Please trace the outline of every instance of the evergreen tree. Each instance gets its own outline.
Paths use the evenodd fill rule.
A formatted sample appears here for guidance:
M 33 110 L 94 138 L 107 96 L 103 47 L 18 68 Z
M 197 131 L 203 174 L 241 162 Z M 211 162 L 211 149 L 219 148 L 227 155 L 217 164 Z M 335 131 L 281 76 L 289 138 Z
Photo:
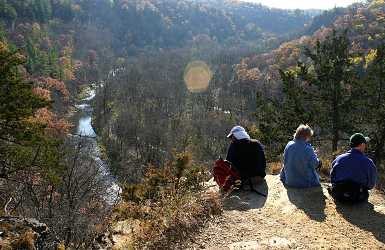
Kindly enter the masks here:
M 27 58 L 26 66 L 29 72 L 33 73 L 34 72 L 35 72 L 37 57 L 38 57 L 37 53 L 37 49 L 34 45 L 32 39 L 27 39 L 26 51 L 28 55 L 28 60 Z
M 288 132 L 288 128 L 281 126 L 283 118 L 283 114 L 281 111 L 281 106 L 279 101 L 275 99 L 269 100 L 265 98 L 259 93 L 258 93 L 256 98 L 257 102 L 256 119 L 258 129 L 250 131 L 253 137 L 258 139 L 269 149 L 266 152 L 266 157 L 271 161 L 275 161 L 279 160 L 278 156 L 280 156 L 290 136 Z
M 35 0 L 34 3 L 34 11 L 36 15 L 36 19 L 40 22 L 44 23 L 48 22 L 51 17 L 52 12 L 50 0 Z
M 60 67 L 58 64 L 58 53 L 56 48 L 52 48 L 49 52 L 49 59 L 50 69 L 51 77 L 58 79 L 60 79 L 61 71 Z
M 282 82 L 282 89 L 284 97 L 281 103 L 282 107 L 281 107 L 283 118 L 282 116 L 281 123 L 282 127 L 291 130 L 286 132 L 290 133 L 300 124 L 305 124 L 313 122 L 313 113 L 312 115 L 313 107 L 311 101 L 312 93 L 306 89 L 305 85 L 301 78 L 302 70 L 306 70 L 302 64 L 298 64 L 300 65 L 294 69 L 289 70 L 285 71 L 280 70 L 280 75 Z
M 311 84 L 312 84 L 318 89 L 314 90 L 316 94 L 313 98 L 313 104 L 319 108 L 316 120 L 321 127 L 325 128 L 325 131 L 331 130 L 332 147 L 333 151 L 337 150 L 339 140 L 340 141 L 342 132 L 351 130 L 351 124 L 350 117 L 352 109 L 351 102 L 351 95 L 348 89 L 354 88 L 354 74 L 351 61 L 350 46 L 350 42 L 347 36 L 347 31 L 340 33 L 334 32 L 322 42 L 318 41 L 313 51 L 307 49 L 305 54 L 312 60 L 312 66 L 302 77 Z
M 368 67 L 369 76 L 364 83 L 364 88 L 360 95 L 364 100 L 363 107 L 366 107 L 366 113 L 363 117 L 367 119 L 367 124 L 371 124 L 371 134 L 372 140 L 371 144 L 373 147 L 374 155 L 374 159 L 377 165 L 381 164 L 384 158 L 385 136 L 385 44 L 381 44 L 377 49 L 376 55 L 374 59 Z
M 15 9 L 12 5 L 8 4 L 6 0 L 0 0 L 0 17 L 5 19 L 8 24 L 13 24 L 17 17 L 17 13 Z
M 31 150 L 27 148 L 31 146 L 42 139 L 43 131 L 43 127 L 30 121 L 30 119 L 38 109 L 48 106 L 48 102 L 33 93 L 33 84 L 22 79 L 18 71 L 19 66 L 23 64 L 25 60 L 23 56 L 15 52 L 10 51 L 5 43 L 0 42 L 0 159 L 3 159 L 0 163 L 0 175 L 5 175 L 5 171 L 13 167 L 20 167 L 21 164 L 17 164 L 18 159 L 15 155 L 26 157 Z

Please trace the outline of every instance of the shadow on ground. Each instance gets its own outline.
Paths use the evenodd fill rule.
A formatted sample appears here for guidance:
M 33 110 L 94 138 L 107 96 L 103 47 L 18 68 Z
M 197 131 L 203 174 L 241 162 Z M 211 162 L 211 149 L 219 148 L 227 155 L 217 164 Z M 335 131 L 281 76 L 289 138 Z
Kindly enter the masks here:
M 385 244 L 385 232 L 384 228 L 385 224 L 385 214 L 375 211 L 373 204 L 367 202 L 362 204 L 351 206 L 353 205 L 346 205 L 338 203 L 336 205 L 337 212 L 342 215 L 342 217 L 352 224 L 366 231 L 371 232 L 376 239 L 381 242 Z
M 254 192 L 246 190 L 241 190 L 233 191 L 229 197 L 224 200 L 223 204 L 224 210 L 234 210 L 245 211 L 253 209 L 257 209 L 262 208 L 265 204 L 267 199 L 268 193 L 268 186 L 266 180 L 259 184 L 254 186 L 255 190 L 267 196 L 265 197 Z
M 321 222 L 325 221 L 326 217 L 325 211 L 326 204 L 325 200 L 326 196 L 324 195 L 322 187 L 318 187 L 305 189 L 298 189 L 286 187 L 288 197 L 289 201 L 299 209 L 303 210 L 306 215 L 311 219 L 316 221 Z

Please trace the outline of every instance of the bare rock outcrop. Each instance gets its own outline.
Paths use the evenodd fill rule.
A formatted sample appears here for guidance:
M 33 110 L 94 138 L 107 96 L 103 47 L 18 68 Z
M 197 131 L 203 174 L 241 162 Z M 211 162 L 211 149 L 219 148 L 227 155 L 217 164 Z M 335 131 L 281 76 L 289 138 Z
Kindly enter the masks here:
M 267 175 L 266 182 L 256 187 L 257 190 L 268 195 L 264 197 L 251 192 L 233 192 L 224 201 L 224 211 L 223 215 L 211 221 L 194 237 L 190 241 L 184 249 L 213 249 L 236 250 L 271 249 L 385 249 L 385 197 L 379 190 L 373 190 L 370 195 L 369 202 L 355 206 L 351 206 L 335 203 L 326 190 L 326 183 L 318 188 L 303 189 L 287 188 L 282 184 L 278 176 Z

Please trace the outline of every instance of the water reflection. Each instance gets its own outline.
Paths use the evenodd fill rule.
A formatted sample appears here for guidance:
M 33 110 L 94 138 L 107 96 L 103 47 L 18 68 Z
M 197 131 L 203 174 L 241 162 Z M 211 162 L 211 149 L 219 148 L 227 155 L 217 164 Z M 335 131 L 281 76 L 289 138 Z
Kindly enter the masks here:
M 101 158 L 101 154 L 100 149 L 96 141 L 97 133 L 96 135 L 95 131 L 92 126 L 92 114 L 93 110 L 90 103 L 95 96 L 95 90 L 89 89 L 86 93 L 86 98 L 82 99 L 80 104 L 76 105 L 75 106 L 78 111 L 79 117 L 76 130 L 76 136 L 82 136 L 87 137 L 86 141 L 90 144 L 92 157 L 97 165 L 99 169 L 100 173 L 100 177 L 106 181 L 108 187 L 106 193 L 107 194 L 104 198 L 106 202 L 112 205 L 118 200 L 121 192 L 121 189 L 117 183 L 116 179 L 110 172 L 108 164 Z

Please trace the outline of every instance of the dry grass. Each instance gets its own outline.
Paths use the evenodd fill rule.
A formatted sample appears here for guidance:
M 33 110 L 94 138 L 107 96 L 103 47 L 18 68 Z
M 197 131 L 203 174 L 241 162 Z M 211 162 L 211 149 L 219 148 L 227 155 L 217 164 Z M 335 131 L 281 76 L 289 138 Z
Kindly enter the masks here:
M 136 240 L 139 245 L 147 244 L 148 248 L 152 249 L 167 248 L 171 247 L 173 245 L 180 243 L 187 238 L 192 236 L 191 234 L 198 228 L 212 215 L 218 214 L 222 211 L 217 204 L 220 204 L 219 200 L 214 197 L 201 199 L 193 196 L 186 196 L 181 199 L 171 201 L 168 206 L 160 208 L 154 210 L 154 220 L 148 221 L 141 234 L 136 235 Z
M 198 167 L 191 164 L 190 157 L 185 154 L 176 155 L 175 161 L 167 164 L 162 169 L 150 169 L 144 178 L 142 183 L 135 185 L 128 185 L 124 188 L 123 195 L 124 201 L 114 209 L 114 222 L 125 221 L 130 222 L 130 229 L 131 237 L 123 237 L 126 241 L 123 245 L 119 243 L 121 249 L 135 249 L 139 248 L 158 249 L 167 249 L 174 248 L 184 242 L 188 236 L 190 237 L 209 218 L 222 212 L 221 200 L 218 194 L 213 192 L 205 192 L 203 184 L 207 177 L 204 168 Z
M 268 163 L 267 166 L 267 173 L 273 175 L 277 175 L 279 174 L 281 170 L 283 165 L 282 162 L 271 162 L 273 163 Z
M 213 193 L 208 193 L 204 195 L 185 194 L 173 197 L 165 197 L 159 203 L 146 205 L 142 204 L 137 204 L 130 202 L 123 202 L 115 209 L 115 221 L 136 221 L 135 225 L 131 230 L 132 234 L 131 241 L 125 242 L 123 248 L 127 249 L 131 248 L 136 249 L 145 247 L 149 249 L 166 249 L 179 244 L 199 228 L 209 218 L 214 215 L 219 215 L 222 211 L 222 207 L 220 197 Z
M 320 157 L 320 159 L 322 162 L 322 166 L 320 170 L 319 171 L 320 176 L 323 181 L 329 181 L 330 177 L 331 164 L 334 159 L 335 155 L 333 154 L 334 155 Z M 283 163 L 280 161 L 276 162 L 272 162 L 267 164 L 267 173 L 273 175 L 278 175 L 280 172 L 283 166 Z
M 5 219 L 0 224 L 0 232 L 3 232 L 3 237 L 0 237 L 0 250 L 15 249 L 25 249 L 23 250 L 35 249 L 35 241 L 37 240 L 38 234 L 32 230 L 29 226 L 23 223 L 22 219 L 17 218 L 15 217 L 16 220 L 9 219 L 8 221 L 6 216 Z
M 35 245 L 36 235 L 32 230 L 28 230 L 21 235 L 11 243 L 13 249 L 18 249 L 33 250 L 35 249 Z
M 322 166 L 319 171 L 320 176 L 322 181 L 330 181 L 330 173 L 333 159 L 331 158 L 327 158 L 325 157 L 319 160 L 323 161 L 322 162 Z
M 385 169 L 384 165 L 379 165 L 381 166 L 377 166 L 378 172 L 377 189 L 384 193 L 385 193 L 385 173 L 384 169 Z

